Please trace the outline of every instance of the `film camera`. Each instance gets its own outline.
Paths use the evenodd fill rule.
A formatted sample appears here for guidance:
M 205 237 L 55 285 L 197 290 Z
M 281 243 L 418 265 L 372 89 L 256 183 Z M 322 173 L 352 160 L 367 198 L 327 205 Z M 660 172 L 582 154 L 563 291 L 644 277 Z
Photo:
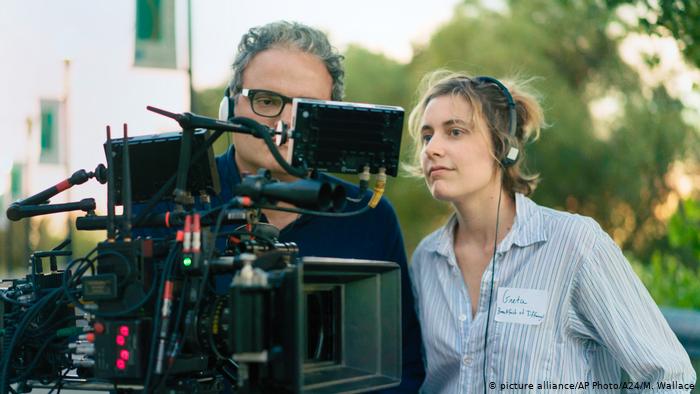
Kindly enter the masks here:
M 295 205 L 297 212 L 330 216 L 347 216 L 371 209 L 383 192 L 385 174 L 396 175 L 404 110 L 396 107 L 295 99 L 293 125 L 272 130 L 244 117 L 225 122 L 190 113 L 174 114 L 149 106 L 150 110 L 177 120 L 182 132 L 128 138 L 126 124 L 123 139 L 113 138 L 108 126 L 105 147 L 107 163 L 90 172 L 80 170 L 61 183 L 11 205 L 6 214 L 12 220 L 62 211 L 82 210 L 88 213 L 76 220 L 77 230 L 107 230 L 107 237 L 85 256 L 71 260 L 60 270 L 57 259 L 71 256 L 68 240 L 52 250 L 32 253 L 27 276 L 0 282 L 1 365 L 0 392 L 27 392 L 36 387 L 119 392 L 215 393 L 226 390 L 249 393 L 320 393 L 361 392 L 396 386 L 401 380 L 400 276 L 397 263 L 315 257 L 299 258 L 296 244 L 278 242 L 278 229 L 259 221 L 261 210 L 282 201 Z M 211 144 L 225 132 L 247 133 L 263 139 L 281 166 L 301 180 L 289 183 L 276 182 L 265 169 L 244 178 L 227 201 L 212 202 L 221 190 Z M 345 211 L 345 188 L 309 178 L 309 174 L 319 171 L 359 173 L 361 196 L 366 194 L 371 173 L 380 173 L 368 205 L 354 213 Z M 96 216 L 94 198 L 66 204 L 48 204 L 49 197 L 92 178 L 108 185 L 107 216 Z M 292 143 L 291 157 L 282 158 L 273 139 Z M 215 285 L 220 277 L 227 277 L 225 289 Z M 123 205 L 123 214 L 115 215 L 116 204 Z

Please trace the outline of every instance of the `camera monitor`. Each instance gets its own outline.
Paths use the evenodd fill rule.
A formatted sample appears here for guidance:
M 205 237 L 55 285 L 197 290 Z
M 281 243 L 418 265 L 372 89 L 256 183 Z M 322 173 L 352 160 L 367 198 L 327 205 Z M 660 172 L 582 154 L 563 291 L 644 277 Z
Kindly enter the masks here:
M 128 137 L 132 195 L 133 202 L 138 203 L 147 201 L 165 185 L 171 177 L 177 173 L 182 137 L 182 132 L 170 132 L 158 134 Z M 213 148 L 209 147 L 205 155 L 191 165 L 187 180 L 187 191 L 197 196 L 202 190 L 208 194 L 218 194 L 220 190 L 219 176 L 214 157 Z M 123 205 L 122 192 L 123 175 L 122 156 L 123 138 L 116 138 L 112 140 L 115 187 L 115 201 L 117 205 Z M 204 145 L 209 133 L 204 130 L 195 130 L 192 140 L 192 156 Z M 171 198 L 175 183 L 167 192 L 164 198 Z
M 388 175 L 397 176 L 404 112 L 401 107 L 306 99 L 293 99 L 293 117 L 291 127 L 293 131 L 292 165 L 296 167 L 304 167 L 332 173 L 348 173 L 353 174 L 362 172 L 365 165 L 369 165 L 372 173 L 376 173 L 380 167 L 384 167 Z

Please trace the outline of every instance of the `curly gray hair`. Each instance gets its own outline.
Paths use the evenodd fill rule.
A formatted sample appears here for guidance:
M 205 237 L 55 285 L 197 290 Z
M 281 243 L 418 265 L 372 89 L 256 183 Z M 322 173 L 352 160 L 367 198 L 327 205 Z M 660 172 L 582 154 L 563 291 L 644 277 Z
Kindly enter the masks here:
M 242 38 L 238 46 L 238 50 L 233 63 L 233 76 L 229 84 L 229 89 L 232 95 L 242 90 L 242 74 L 253 57 L 257 54 L 265 50 L 276 47 L 295 48 L 306 53 L 318 56 L 324 63 L 332 79 L 332 85 L 331 100 L 342 100 L 344 93 L 344 79 L 345 71 L 342 63 L 343 57 L 330 43 L 326 35 L 319 30 L 297 22 L 279 21 L 260 26 L 251 28 Z

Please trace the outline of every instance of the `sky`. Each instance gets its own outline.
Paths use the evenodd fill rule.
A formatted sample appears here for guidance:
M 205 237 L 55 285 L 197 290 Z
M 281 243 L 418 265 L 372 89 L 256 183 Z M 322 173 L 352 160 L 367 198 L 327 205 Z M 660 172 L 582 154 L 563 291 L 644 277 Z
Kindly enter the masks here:
M 244 2 L 225 0 L 192 0 L 193 48 L 193 84 L 198 88 L 217 86 L 228 79 L 235 49 L 241 36 L 251 27 L 278 20 L 299 21 L 318 28 L 326 32 L 335 46 L 342 50 L 350 43 L 357 43 L 371 50 L 381 52 L 399 61 L 408 62 L 412 55 L 412 43 L 426 42 L 436 27 L 449 20 L 458 0 L 405 1 L 397 0 L 375 0 L 329 1 L 311 0 Z

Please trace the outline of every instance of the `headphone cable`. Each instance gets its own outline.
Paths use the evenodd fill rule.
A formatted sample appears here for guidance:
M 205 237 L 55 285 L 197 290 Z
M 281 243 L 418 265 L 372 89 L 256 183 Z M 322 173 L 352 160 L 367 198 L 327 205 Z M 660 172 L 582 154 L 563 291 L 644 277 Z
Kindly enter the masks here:
M 498 234 L 500 218 L 500 211 L 502 192 L 502 186 L 499 192 L 499 196 L 497 206 L 496 226 L 493 252 L 491 272 L 491 282 L 489 292 L 489 303 L 488 301 L 486 324 L 484 336 L 483 354 L 483 371 L 484 393 L 488 392 L 486 383 L 487 375 L 486 368 L 487 364 L 486 361 L 487 353 L 486 355 L 487 346 L 489 325 L 493 291 L 496 263 L 496 257 L 498 238 Z

